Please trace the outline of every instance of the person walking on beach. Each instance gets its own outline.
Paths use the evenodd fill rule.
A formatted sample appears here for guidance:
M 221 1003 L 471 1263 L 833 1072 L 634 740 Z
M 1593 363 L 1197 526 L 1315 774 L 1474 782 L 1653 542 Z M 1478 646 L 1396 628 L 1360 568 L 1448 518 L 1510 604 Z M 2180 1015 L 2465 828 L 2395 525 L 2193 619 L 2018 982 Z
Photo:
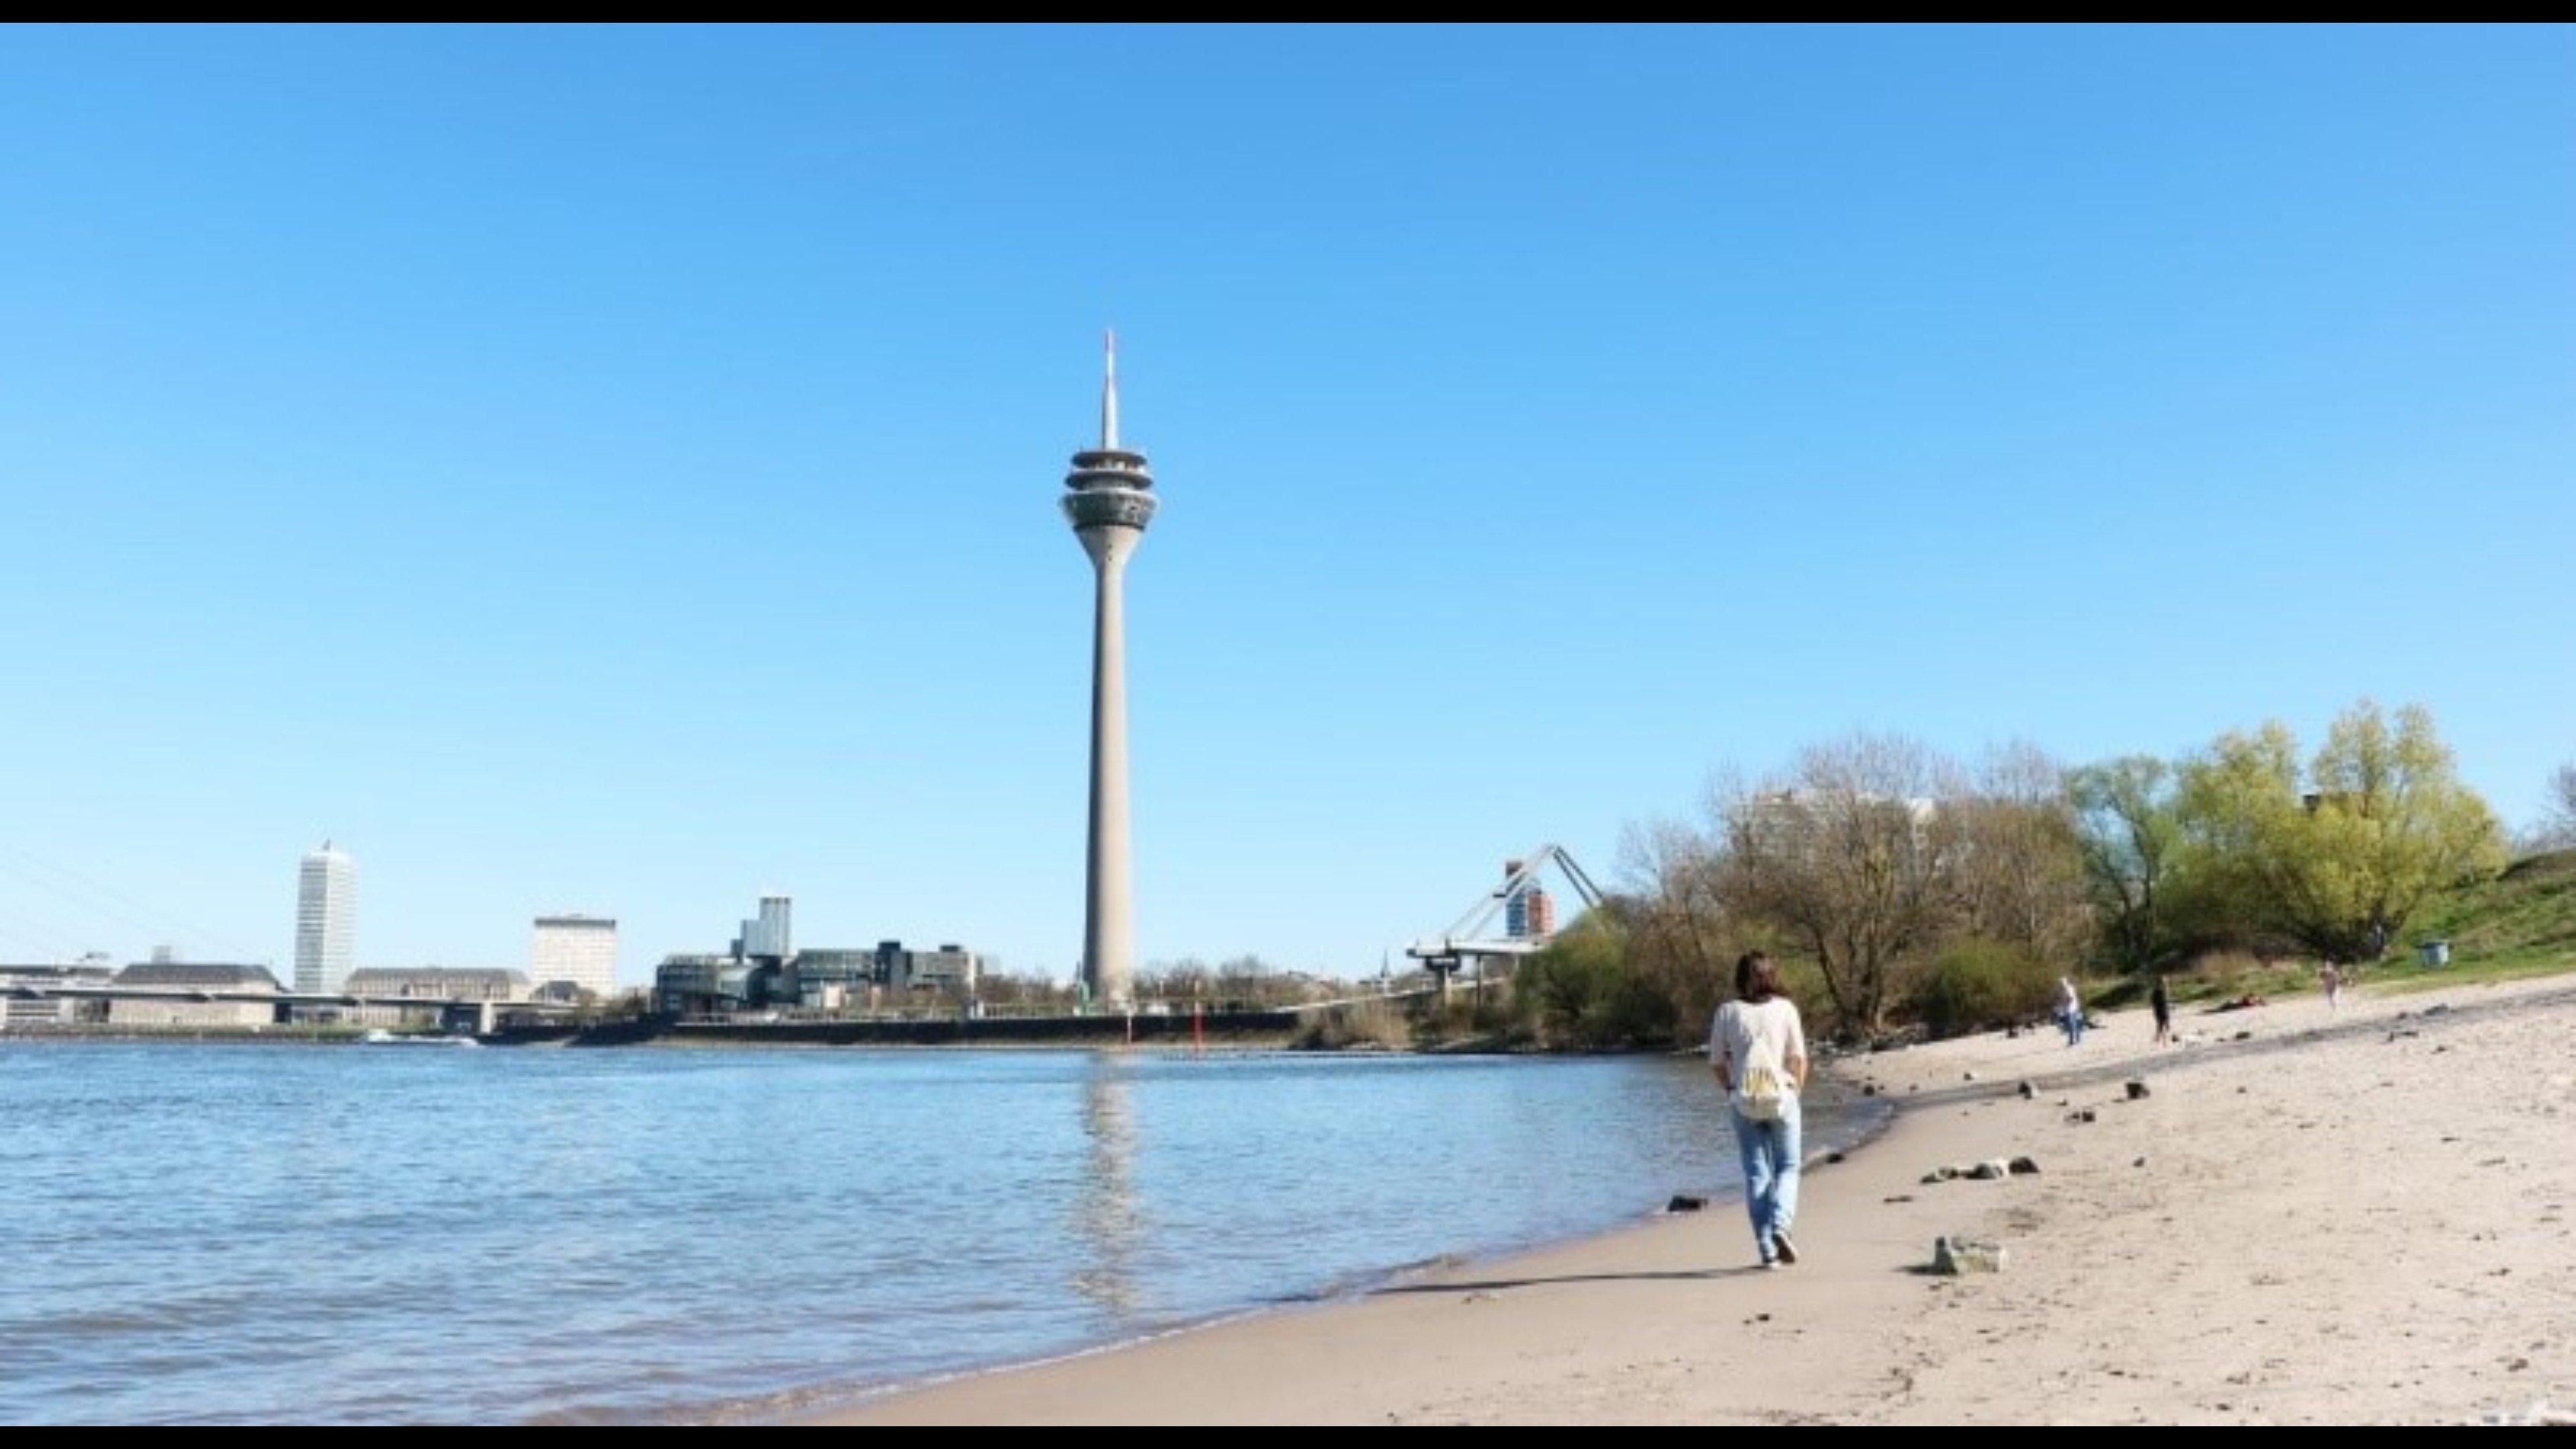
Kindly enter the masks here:
M 2329 960 L 2322 966 L 2321 979 L 2327 1004 L 2330 1011 L 2339 1009 L 2340 992 L 2344 975 L 2336 962 Z
M 1799 1096 L 1808 1072 L 1808 1055 L 1799 1011 L 1782 989 L 1777 968 L 1766 954 L 1756 951 L 1740 957 L 1735 974 L 1736 999 L 1720 1005 L 1713 1021 L 1708 1050 L 1715 1079 L 1729 1094 L 1731 1116 L 1745 1182 L 1745 1200 L 1762 1266 L 1768 1269 L 1796 1263 L 1800 1257 L 1790 1232 L 1797 1204 L 1801 1156 L 1801 1116 Z
M 2154 976 L 2150 999 L 2155 1028 L 2153 1043 L 2158 1046 L 2169 1044 L 2174 1040 L 2171 1019 L 2171 998 L 2168 983 L 2164 974 L 2158 971 Z
M 2061 977 L 2060 989 L 2057 1006 L 2058 1019 L 2067 1037 L 2067 1045 L 2071 1048 L 2080 1045 L 2085 1025 L 2080 997 L 2070 977 Z

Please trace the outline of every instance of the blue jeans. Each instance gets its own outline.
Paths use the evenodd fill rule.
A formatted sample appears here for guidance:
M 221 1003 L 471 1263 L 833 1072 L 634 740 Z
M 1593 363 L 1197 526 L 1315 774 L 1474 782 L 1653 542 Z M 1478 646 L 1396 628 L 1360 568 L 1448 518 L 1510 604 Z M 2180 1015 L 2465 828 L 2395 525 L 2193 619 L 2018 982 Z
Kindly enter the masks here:
M 2070 1047 L 2080 1045 L 2084 1028 L 2084 1020 L 2080 1011 L 2060 1013 L 2060 1024 L 2067 1037 L 2067 1043 Z
M 1791 1229 L 1796 1209 L 1800 1171 L 1802 1127 L 1798 1100 L 1792 1095 L 1783 1100 L 1781 1119 L 1769 1122 L 1750 1121 L 1739 1110 L 1731 1112 L 1745 1183 L 1745 1199 L 1761 1261 L 1768 1263 L 1776 1259 L 1775 1235 Z

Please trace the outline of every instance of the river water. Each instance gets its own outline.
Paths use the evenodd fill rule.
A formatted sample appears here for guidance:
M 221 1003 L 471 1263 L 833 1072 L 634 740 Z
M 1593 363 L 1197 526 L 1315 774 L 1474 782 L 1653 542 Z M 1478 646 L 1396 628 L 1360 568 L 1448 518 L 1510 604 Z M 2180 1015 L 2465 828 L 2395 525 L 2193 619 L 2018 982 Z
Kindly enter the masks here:
M 1733 1147 L 1706 1070 L 1690 1060 L 935 1051 L 344 1047 L 0 1042 L 0 1422 L 611 1421 L 764 1417 L 946 1372 L 1039 1358 L 1294 1299 L 1358 1290 L 1405 1265 L 1568 1237 L 1637 1218 L 1677 1192 L 1729 1192 Z M 1810 1107 L 1810 1151 L 1855 1133 L 1856 1119 Z

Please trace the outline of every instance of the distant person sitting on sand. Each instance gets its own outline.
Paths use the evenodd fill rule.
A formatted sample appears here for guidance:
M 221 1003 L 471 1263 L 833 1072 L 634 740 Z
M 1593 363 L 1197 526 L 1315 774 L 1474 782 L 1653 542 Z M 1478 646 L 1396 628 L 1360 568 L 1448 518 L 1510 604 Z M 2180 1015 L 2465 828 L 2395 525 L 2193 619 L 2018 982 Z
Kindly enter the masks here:
M 2154 976 L 2150 999 L 2155 1028 L 2153 1041 L 2155 1045 L 2170 1044 L 2174 1039 L 2171 1018 L 2172 1003 L 2168 983 L 2163 973 L 2159 972 Z
M 2338 1010 L 2343 977 L 2342 971 L 2337 963 L 2328 960 L 2321 969 L 2321 979 L 2327 1004 L 2330 1010 Z
M 2072 1047 L 2080 1045 L 2085 1025 L 2080 996 L 2070 977 L 2061 977 L 2060 989 L 2056 1010 L 2058 1020 L 2067 1037 L 2067 1046 Z
M 1767 1269 L 1797 1262 L 1799 1255 L 1789 1232 L 1796 1210 L 1801 1158 L 1800 1093 L 1809 1067 L 1800 1014 L 1781 986 L 1777 968 L 1763 952 L 1751 952 L 1739 959 L 1734 977 L 1737 999 L 1721 1005 L 1714 1018 L 1708 1050 L 1716 1080 L 1729 1094 L 1732 1122 L 1745 1181 L 1745 1200 L 1762 1266 Z

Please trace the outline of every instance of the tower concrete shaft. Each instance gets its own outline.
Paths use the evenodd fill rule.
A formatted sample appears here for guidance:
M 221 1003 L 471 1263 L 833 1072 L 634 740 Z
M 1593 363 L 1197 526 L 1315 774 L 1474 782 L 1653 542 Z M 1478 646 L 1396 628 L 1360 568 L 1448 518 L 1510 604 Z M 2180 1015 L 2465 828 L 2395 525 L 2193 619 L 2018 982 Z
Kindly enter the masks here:
M 1144 454 L 1122 446 L 1119 439 L 1114 334 L 1106 347 L 1100 447 L 1075 453 L 1062 505 L 1095 569 L 1095 627 L 1084 975 L 1093 1002 L 1113 1010 L 1131 1009 L 1134 1000 L 1135 932 L 1129 797 L 1123 587 L 1125 569 L 1157 507 Z

